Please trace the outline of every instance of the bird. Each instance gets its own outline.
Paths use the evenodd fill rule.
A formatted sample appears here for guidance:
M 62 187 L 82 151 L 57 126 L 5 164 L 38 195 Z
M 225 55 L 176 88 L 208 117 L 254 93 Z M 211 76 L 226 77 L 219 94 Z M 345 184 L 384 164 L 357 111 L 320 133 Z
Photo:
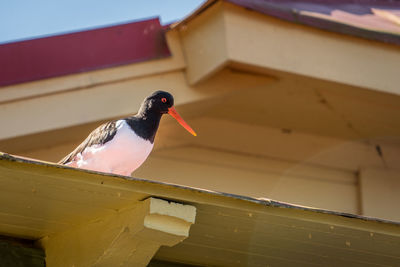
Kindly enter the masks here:
M 157 91 L 144 99 L 137 114 L 133 116 L 107 122 L 101 125 L 90 133 L 84 141 L 58 163 L 67 166 L 85 169 L 94 171 L 110 173 L 127 176 L 131 175 L 133 171 L 140 167 L 149 155 L 153 148 L 156 135 L 162 115 L 169 114 L 174 118 L 190 133 L 195 136 L 197 135 L 193 129 L 183 120 L 174 107 L 174 99 L 172 95 L 165 91 Z

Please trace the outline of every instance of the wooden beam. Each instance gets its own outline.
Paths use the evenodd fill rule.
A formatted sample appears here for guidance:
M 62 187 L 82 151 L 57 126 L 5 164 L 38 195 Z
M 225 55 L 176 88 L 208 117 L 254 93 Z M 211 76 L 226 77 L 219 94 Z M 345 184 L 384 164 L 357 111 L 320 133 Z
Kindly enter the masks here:
M 239 7 L 229 3 L 224 3 L 223 7 L 226 29 L 226 39 L 229 59 L 235 61 L 285 72 L 298 74 L 316 78 L 394 94 L 400 94 L 399 86 L 400 78 L 398 71 L 400 67 L 400 50 L 398 46 L 365 40 L 360 38 L 333 33 L 287 22 Z
M 187 79 L 189 84 L 193 85 L 202 81 L 224 67 L 228 62 L 227 46 L 226 37 L 224 17 L 221 11 L 222 2 L 214 4 L 204 15 L 197 16 L 195 20 L 189 22 L 187 25 L 179 26 L 179 30 L 182 42 L 182 47 L 187 66 Z
M 92 87 L 75 90 L 14 102 L 7 103 L 0 105 L 0 119 L 5 123 L 10 124 L 7 131 L 2 131 L 0 135 L 0 139 L 14 137 L 27 134 L 72 126 L 110 118 L 124 116 L 135 113 L 138 109 L 143 99 L 159 88 L 170 91 L 172 94 L 182 96 L 176 99 L 177 104 L 185 103 L 200 99 L 206 95 L 190 89 L 186 84 L 185 78 L 182 72 L 178 71 L 171 73 L 120 81 L 109 84 L 103 84 Z
M 146 266 L 161 245 L 173 246 L 188 237 L 191 224 L 195 221 L 196 207 L 153 198 L 149 198 L 139 203 L 117 212 L 112 216 L 96 220 L 69 230 L 42 238 L 40 242 L 46 253 L 46 266 L 76 266 Z
M 191 126 L 197 129 L 198 136 L 194 139 L 183 131 L 177 132 L 164 131 L 159 133 L 159 137 L 165 145 L 160 148 L 165 149 L 170 142 L 174 147 L 178 141 L 182 144 L 193 144 L 208 148 L 217 149 L 250 155 L 257 156 L 274 158 L 292 162 L 296 164 L 313 165 L 332 168 L 337 168 L 343 170 L 357 172 L 360 166 L 366 166 L 379 168 L 384 167 L 382 159 L 377 152 L 373 142 L 367 143 L 362 140 L 357 140 L 351 141 L 333 137 L 323 136 L 296 131 L 288 133 L 284 132 L 280 129 L 242 123 L 231 120 L 227 120 L 210 117 L 204 117 L 190 121 Z M 386 164 L 391 168 L 398 169 L 398 158 L 400 154 L 399 146 L 392 144 L 385 144 L 385 140 L 378 140 L 384 152 L 389 151 L 385 155 Z M 170 141 L 168 140 L 176 140 L 176 142 Z
M 24 139 L 27 140 L 26 135 L 92 123 L 118 118 L 135 114 L 144 98 L 159 89 L 168 91 L 175 96 L 175 105 L 179 106 L 196 102 L 221 101 L 220 97 L 225 94 L 237 90 L 244 90 L 250 87 L 268 84 L 275 81 L 269 76 L 248 74 L 227 69 L 203 83 L 194 87 L 188 85 L 183 71 L 177 71 L 105 84 L 79 90 L 71 91 L 8 103 L 0 104 L 0 120 L 9 126 L 0 132 L 0 139 L 14 139 L 24 135 L 20 140 L 14 140 L 20 147 Z M 52 146 L 48 142 L 55 140 L 61 141 L 64 134 L 63 130 L 53 134 L 57 137 L 44 137 L 38 136 L 41 141 L 29 142 L 21 147 L 29 151 L 31 146 L 42 142 L 46 143 L 46 147 Z M 187 119 L 186 113 L 177 108 L 183 117 Z M 7 152 L 17 152 L 7 148 Z M 87 133 L 79 138 L 85 138 Z M 65 134 L 66 139 L 72 140 Z M 195 110 L 191 108 L 185 111 Z M 4 148 L 4 144 L 0 144 Z
M 74 193 L 72 196 L 70 191 L 64 190 L 53 195 L 49 194 L 43 203 L 48 203 L 43 210 L 41 217 L 43 221 L 55 221 L 53 214 L 58 209 L 67 214 L 63 217 L 64 221 L 77 217 L 83 217 L 82 213 L 96 214 L 99 209 L 92 198 L 87 199 L 88 193 L 96 193 L 101 188 L 121 199 L 124 203 L 109 203 L 108 207 L 112 208 L 113 213 L 107 213 L 111 216 L 118 210 L 122 211 L 123 208 L 132 205 L 132 200 L 139 196 L 143 199 L 147 197 L 155 196 L 166 199 L 175 199 L 187 203 L 196 203 L 196 224 L 200 224 L 200 206 L 214 206 L 219 209 L 240 210 L 250 218 L 257 219 L 253 214 L 258 212 L 271 216 L 285 217 L 297 220 L 300 219 L 306 221 L 324 223 L 328 225 L 335 225 L 379 233 L 399 236 L 400 230 L 398 225 L 365 218 L 356 218 L 348 214 L 342 214 L 329 211 L 320 212 L 310 208 L 294 206 L 287 203 L 280 203 L 265 199 L 259 199 L 200 189 L 145 180 L 91 172 L 43 162 L 35 161 L 0 153 L 0 180 L 4 180 L 6 186 L 2 186 L 3 192 L 8 189 L 12 195 L 7 200 L 15 200 L 19 194 L 13 194 L 16 190 L 9 190 L 7 185 L 11 180 L 16 180 L 29 186 L 32 177 L 39 182 L 42 188 L 48 189 L 50 193 L 54 191 L 49 189 L 56 188 L 61 182 L 66 188 L 73 189 Z M 72 202 L 76 199 L 85 200 L 88 205 L 80 204 L 84 210 L 77 211 L 70 206 L 70 210 L 64 211 L 66 205 L 60 206 L 53 199 L 65 200 L 65 202 Z M 76 226 L 83 225 L 87 222 L 93 222 L 94 218 L 106 218 L 106 216 L 91 216 Z M 13 214 L 27 211 L 17 207 L 13 208 Z M 25 194 L 27 199 L 35 200 L 29 194 Z M 4 207 L 8 207 L 7 203 L 13 203 L 2 201 Z M 224 216 L 223 210 L 220 216 Z M 65 228 L 62 232 L 68 231 Z M 53 209 L 49 210 L 50 205 Z

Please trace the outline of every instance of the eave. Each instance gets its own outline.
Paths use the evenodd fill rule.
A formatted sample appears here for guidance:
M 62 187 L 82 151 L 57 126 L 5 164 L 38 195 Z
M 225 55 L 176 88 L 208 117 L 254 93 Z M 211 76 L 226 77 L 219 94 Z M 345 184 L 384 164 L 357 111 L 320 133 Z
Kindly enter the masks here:
M 265 73 L 278 76 L 288 73 L 334 82 L 387 93 L 399 94 L 398 85 L 400 81 L 396 71 L 400 68 L 400 47 L 395 44 L 390 44 L 324 30 L 289 22 L 258 12 L 251 11 L 246 7 L 230 3 L 232 1 L 208 1 L 205 5 L 185 20 L 173 26 L 172 30 L 180 33 L 187 65 L 187 73 L 188 81 L 192 84 L 197 84 L 226 67 L 239 65 L 244 70 L 250 70 L 256 68 Z
M 256 265 L 267 262 L 281 265 L 294 264 L 298 265 L 329 264 L 333 265 L 376 264 L 396 265 L 400 257 L 400 227 L 397 223 L 324 210 L 319 210 L 282 203 L 266 199 L 259 199 L 133 178 L 79 170 L 53 164 L 2 154 L 0 160 L 1 203 L 0 208 L 0 232 L 5 235 L 27 238 L 37 240 L 45 248 L 47 257 L 62 265 L 57 259 L 66 258 L 61 246 L 67 237 L 79 232 L 76 242 L 89 242 L 98 246 L 109 247 L 108 256 L 120 256 L 122 252 L 113 249 L 118 243 L 107 244 L 105 234 L 111 234 L 97 231 L 95 236 L 89 231 L 75 231 L 89 227 L 100 227 L 101 222 L 107 222 L 109 227 L 114 226 L 113 222 L 120 222 L 118 227 L 124 227 L 120 217 L 128 211 L 131 217 L 125 223 L 130 223 L 143 214 L 132 208 L 142 205 L 145 199 L 161 199 L 196 207 L 196 219 L 190 230 L 189 236 L 178 245 L 171 247 L 162 247 L 154 257 L 166 261 L 203 265 L 216 264 L 228 266 Z M 87 257 L 94 257 L 89 253 L 80 253 L 78 258 L 69 252 L 68 263 L 86 262 Z M 127 241 L 120 234 L 115 241 L 129 246 L 137 241 Z M 68 238 L 69 247 L 78 246 L 81 252 L 88 248 L 82 245 L 74 244 L 74 239 Z M 148 256 L 148 261 L 153 256 L 152 251 Z

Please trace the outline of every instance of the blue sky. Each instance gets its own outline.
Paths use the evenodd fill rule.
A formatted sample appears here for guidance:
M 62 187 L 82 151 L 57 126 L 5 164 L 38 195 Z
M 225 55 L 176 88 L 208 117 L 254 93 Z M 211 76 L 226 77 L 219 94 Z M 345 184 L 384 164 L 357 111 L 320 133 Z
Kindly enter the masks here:
M 0 43 L 51 35 L 69 32 L 78 31 L 82 29 L 95 28 L 100 26 L 109 25 L 159 16 L 162 24 L 166 24 L 180 19 L 184 17 L 204 2 L 204 0 L 99 0 L 0 0 Z

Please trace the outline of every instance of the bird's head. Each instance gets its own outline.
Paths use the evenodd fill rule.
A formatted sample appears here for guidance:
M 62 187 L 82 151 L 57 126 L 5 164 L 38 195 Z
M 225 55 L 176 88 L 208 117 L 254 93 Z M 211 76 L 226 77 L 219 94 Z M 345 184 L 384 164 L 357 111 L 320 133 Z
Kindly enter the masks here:
M 151 95 L 144 100 L 138 113 L 146 114 L 150 113 L 163 115 L 164 114 L 168 114 L 175 118 L 188 132 L 195 136 L 198 135 L 194 131 L 183 119 L 177 112 L 174 107 L 174 100 L 173 96 L 169 93 L 164 91 L 156 91 Z
M 151 95 L 146 98 L 142 104 L 141 108 L 145 108 L 148 111 L 164 114 L 168 113 L 168 109 L 174 106 L 174 99 L 172 95 L 170 93 L 163 91 L 156 91 Z

